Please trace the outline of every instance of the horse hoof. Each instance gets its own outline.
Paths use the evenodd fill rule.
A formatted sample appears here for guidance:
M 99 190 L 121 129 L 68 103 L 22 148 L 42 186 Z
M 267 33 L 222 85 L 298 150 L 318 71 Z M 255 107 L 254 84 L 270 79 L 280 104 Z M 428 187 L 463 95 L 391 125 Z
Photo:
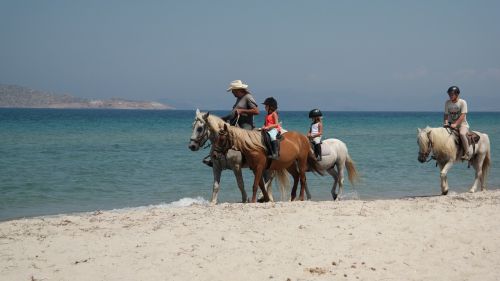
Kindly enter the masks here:
M 333 197 L 333 201 L 336 201 L 338 197 L 338 195 L 334 194 Z
M 443 193 L 442 191 L 442 195 L 447 195 L 448 193 L 448 191 L 444 191 Z

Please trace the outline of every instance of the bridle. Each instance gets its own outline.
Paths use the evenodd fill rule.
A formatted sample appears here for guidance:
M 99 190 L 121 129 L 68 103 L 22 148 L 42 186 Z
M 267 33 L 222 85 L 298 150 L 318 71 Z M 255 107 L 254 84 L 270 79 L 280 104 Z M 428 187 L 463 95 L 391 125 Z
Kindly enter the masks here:
M 432 151 L 432 141 L 430 137 L 430 130 L 427 134 L 428 142 L 428 146 L 425 152 L 420 152 L 418 153 L 419 157 L 417 158 L 425 160 L 422 162 L 428 162 L 436 158 L 433 156 L 427 160 L 427 159 Z
M 229 134 L 227 131 L 221 130 L 218 134 L 214 143 L 214 147 L 213 149 L 214 155 L 216 158 L 220 158 L 221 156 L 226 154 L 228 150 L 233 146 L 229 137 L 228 138 Z
M 204 126 L 198 128 L 203 128 L 201 132 L 198 134 L 197 138 L 190 138 L 190 141 L 193 142 L 197 143 L 199 146 L 205 148 L 209 146 L 210 144 L 206 145 L 208 146 L 203 147 L 209 138 L 209 133 L 208 126 L 204 122 L 197 118 L 193 124 L 193 128 L 194 128 L 197 121 L 198 121 L 204 124 Z

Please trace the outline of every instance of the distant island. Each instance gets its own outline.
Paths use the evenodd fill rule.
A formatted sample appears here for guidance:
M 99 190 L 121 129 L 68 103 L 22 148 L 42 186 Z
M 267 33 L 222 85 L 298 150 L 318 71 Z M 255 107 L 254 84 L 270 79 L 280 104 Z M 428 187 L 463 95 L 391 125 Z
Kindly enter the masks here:
M 85 109 L 130 109 L 153 110 L 163 110 L 174 109 L 173 107 L 159 102 L 143 101 L 135 101 L 118 98 L 113 98 L 108 100 L 88 99 L 80 98 L 65 94 L 62 95 L 53 93 L 40 91 L 16 85 L 4 85 L 0 84 L 0 108 L 34 108 Z

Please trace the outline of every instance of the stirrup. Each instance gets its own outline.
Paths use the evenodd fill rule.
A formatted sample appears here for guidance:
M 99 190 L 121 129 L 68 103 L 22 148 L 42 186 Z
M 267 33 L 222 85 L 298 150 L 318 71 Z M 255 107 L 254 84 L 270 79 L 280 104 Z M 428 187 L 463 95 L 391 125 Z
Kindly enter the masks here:
M 470 161 L 472 157 L 471 156 L 469 153 L 464 153 L 466 154 L 462 155 L 461 159 L 464 160 Z
M 203 163 L 208 166 L 211 167 L 213 167 L 213 163 L 210 157 L 208 156 L 206 157 L 202 160 L 202 164 Z

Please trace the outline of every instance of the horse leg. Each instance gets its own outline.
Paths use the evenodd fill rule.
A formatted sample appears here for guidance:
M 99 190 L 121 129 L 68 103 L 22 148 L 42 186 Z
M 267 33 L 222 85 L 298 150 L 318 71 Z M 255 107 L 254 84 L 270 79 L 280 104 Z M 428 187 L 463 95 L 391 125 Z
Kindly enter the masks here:
M 448 174 L 449 169 L 453 166 L 453 162 L 451 161 L 449 161 L 443 166 L 440 165 L 441 169 L 440 173 L 441 183 L 441 187 L 442 195 L 447 195 L 448 191 L 447 172 Z
M 334 181 L 333 186 L 331 190 L 331 195 L 332 193 L 333 200 L 336 200 L 338 196 L 336 192 L 336 188 L 338 181 L 338 175 L 336 169 L 335 171 L 335 166 L 331 168 L 326 171 L 333 177 Z
M 305 187 L 305 191 L 307 200 L 311 200 L 311 195 L 309 191 L 307 184 Z
M 293 165 L 286 169 L 292 175 L 293 179 L 293 185 L 291 193 L 291 201 L 294 201 L 296 197 L 296 193 L 298 184 L 299 176 L 296 165 Z
M 220 182 L 222 169 L 220 166 L 219 161 L 213 161 L 213 168 L 212 166 L 214 179 L 212 194 L 212 197 L 210 203 L 214 206 L 217 202 L 218 193 L 220 189 Z
M 483 163 L 485 158 L 485 154 L 477 154 L 473 162 L 473 167 L 475 170 L 475 178 L 474 182 L 469 191 L 469 192 L 474 193 L 478 186 L 481 186 L 481 190 L 483 191 L 483 181 L 484 177 L 482 169 Z
M 299 159 L 299 175 L 301 186 L 301 188 L 299 198 L 302 201 L 304 201 L 304 196 L 305 190 L 307 187 L 306 175 L 305 171 L 307 170 L 307 161 L 305 160 L 300 161 Z
M 269 198 L 271 202 L 274 202 L 274 200 L 272 192 L 272 185 L 273 175 L 271 171 L 267 170 L 265 170 L 263 174 L 263 181 L 264 187 L 267 191 Z
M 254 174 L 253 193 L 251 203 L 256 203 L 257 201 L 257 192 L 259 185 L 261 188 L 261 190 L 263 194 L 263 200 L 264 202 L 268 202 L 269 201 L 269 197 L 268 194 L 263 185 L 260 185 L 260 183 L 264 181 L 262 181 L 262 177 L 263 169 L 261 168 L 258 168 L 254 169 Z
M 234 166 L 233 171 L 234 175 L 235 175 L 238 187 L 240 190 L 242 198 L 242 203 L 246 203 L 248 199 L 247 196 L 247 194 L 244 188 L 244 182 L 242 174 L 242 171 L 240 166 Z
M 343 192 L 344 186 L 344 168 L 345 162 L 341 162 L 341 163 L 337 165 L 338 175 L 339 192 L 338 194 L 339 200 Z

